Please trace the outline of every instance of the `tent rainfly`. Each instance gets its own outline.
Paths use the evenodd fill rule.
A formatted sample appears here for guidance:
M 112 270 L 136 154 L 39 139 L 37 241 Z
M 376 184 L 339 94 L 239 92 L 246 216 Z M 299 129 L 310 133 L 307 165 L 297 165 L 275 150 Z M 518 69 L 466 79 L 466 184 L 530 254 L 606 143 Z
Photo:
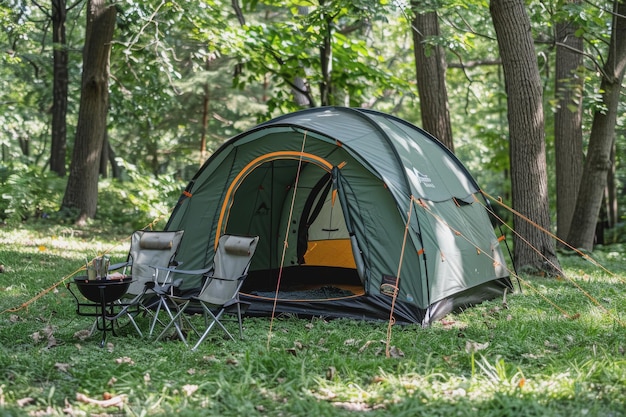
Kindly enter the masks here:
M 287 313 L 308 317 L 314 316 L 389 320 L 392 307 L 395 322 L 428 324 L 452 312 L 502 295 L 511 284 L 502 251 L 477 184 L 458 159 L 431 135 L 409 123 L 393 116 L 371 110 L 339 107 L 321 107 L 288 114 L 260 125 L 227 141 L 202 166 L 185 189 L 166 226 L 166 230 L 184 230 L 185 234 L 177 255 L 187 270 L 211 266 L 219 236 L 226 233 L 261 236 L 241 296 L 251 304 L 247 314 L 260 315 Z M 183 290 L 197 286 L 201 277 L 185 281 Z

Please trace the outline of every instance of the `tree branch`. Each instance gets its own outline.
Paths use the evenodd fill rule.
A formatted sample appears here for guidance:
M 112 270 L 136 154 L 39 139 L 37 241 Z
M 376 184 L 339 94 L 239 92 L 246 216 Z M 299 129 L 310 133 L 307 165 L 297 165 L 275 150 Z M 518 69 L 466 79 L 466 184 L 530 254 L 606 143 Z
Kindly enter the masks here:
M 234 10 L 240 25 L 243 26 L 246 24 L 245 19 L 245 17 L 239 4 L 239 0 L 232 0 L 231 3 L 233 10 Z
M 460 57 L 458 58 L 462 61 L 459 63 L 449 63 L 448 66 L 450 68 L 454 68 L 467 69 L 474 68 L 482 66 L 490 66 L 501 65 L 501 60 L 499 59 L 472 60 L 463 62 Z

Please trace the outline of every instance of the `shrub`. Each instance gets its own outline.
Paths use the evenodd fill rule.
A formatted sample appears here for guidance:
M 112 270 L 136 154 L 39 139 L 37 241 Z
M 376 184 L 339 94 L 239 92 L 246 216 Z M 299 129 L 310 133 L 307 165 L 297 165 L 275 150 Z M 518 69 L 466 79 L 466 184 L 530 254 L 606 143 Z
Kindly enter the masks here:
M 0 198 L 0 220 L 9 223 L 18 223 L 29 219 L 46 217 L 58 210 L 59 204 L 62 198 L 66 181 L 52 173 L 42 172 L 41 168 L 27 165 L 22 163 L 15 163 L 7 165 L 0 165 L 0 184 L 2 191 Z
M 160 218 L 165 220 L 174 206 L 184 186 L 182 182 L 168 175 L 164 175 L 157 178 L 139 173 L 134 166 L 125 164 L 125 173 L 124 180 L 116 179 L 104 179 L 99 182 L 98 204 L 96 220 L 104 225 L 134 229 L 140 229 Z M 78 213 L 59 210 L 65 190 L 67 178 L 60 178 L 53 173 L 43 172 L 38 168 L 21 164 L 0 165 L 0 221 L 13 224 L 40 219 L 57 223 L 66 223 L 75 220 Z

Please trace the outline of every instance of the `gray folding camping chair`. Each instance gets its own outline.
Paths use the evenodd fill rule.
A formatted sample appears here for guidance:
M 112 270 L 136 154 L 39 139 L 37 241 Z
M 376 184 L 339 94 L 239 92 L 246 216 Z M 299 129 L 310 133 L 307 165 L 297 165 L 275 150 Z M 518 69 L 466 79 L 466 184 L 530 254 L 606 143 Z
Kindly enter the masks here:
M 132 233 L 130 249 L 127 261 L 110 266 L 108 271 L 122 270 L 122 274 L 132 276 L 132 281 L 127 291 L 118 302 L 121 307 L 120 312 L 107 318 L 114 321 L 127 317 L 141 337 L 143 334 L 134 318 L 141 313 L 147 313 L 152 316 L 150 331 L 151 335 L 157 322 L 159 322 L 159 312 L 163 305 L 162 298 L 158 295 L 172 285 L 169 271 L 159 274 L 163 268 L 173 269 L 177 266 L 174 259 L 178 248 L 183 237 L 183 231 L 140 231 Z
M 200 290 L 196 295 L 185 296 L 176 296 L 169 292 L 164 295 L 171 303 L 180 306 L 176 315 L 170 315 L 171 319 L 157 339 L 161 338 L 173 326 L 183 342 L 188 345 L 187 338 L 183 335 L 182 326 L 183 321 L 200 337 L 191 350 L 196 350 L 205 339 L 215 325 L 219 326 L 231 340 L 235 340 L 231 334 L 220 321 L 224 313 L 232 313 L 237 315 L 240 337 L 243 338 L 242 315 L 242 303 L 239 299 L 239 291 L 247 275 L 250 264 L 258 243 L 259 236 L 252 237 L 231 235 L 226 234 L 220 237 L 213 262 L 213 266 L 204 276 L 204 282 Z M 189 314 L 200 310 L 204 317 L 205 328 L 202 332 L 197 329 L 189 318 Z

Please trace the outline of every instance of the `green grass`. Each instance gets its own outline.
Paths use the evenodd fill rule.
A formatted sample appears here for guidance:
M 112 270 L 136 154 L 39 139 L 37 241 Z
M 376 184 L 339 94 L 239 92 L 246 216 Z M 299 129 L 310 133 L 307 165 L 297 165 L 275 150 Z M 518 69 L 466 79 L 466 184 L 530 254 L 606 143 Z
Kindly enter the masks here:
M 124 260 L 128 244 L 127 236 L 104 232 L 94 227 L 84 230 L 33 224 L 22 229 L 0 228 L 0 264 L 5 265 L 0 284 L 0 416 L 53 415 L 196 416 L 388 416 L 626 416 L 626 341 L 625 246 L 607 247 L 593 254 L 614 276 L 575 256 L 560 258 L 569 278 L 601 303 L 597 305 L 567 280 L 525 278 L 531 288 L 507 296 L 506 306 L 498 299 L 450 316 L 427 329 L 416 326 L 393 326 L 391 342 L 395 353 L 390 359 L 385 356 L 387 323 L 278 317 L 273 323 L 270 335 L 270 318 L 245 318 L 245 341 L 227 341 L 217 331 L 194 353 L 175 340 L 154 341 L 137 338 L 130 329 L 123 329 L 117 337 L 108 337 L 105 348 L 99 348 L 99 334 L 83 340 L 79 337 L 93 321 L 75 314 L 75 302 L 61 281 L 83 265 L 84 259 L 110 250 L 114 262 Z M 96 399 L 120 395 L 126 396 L 122 408 L 105 408 L 77 400 L 77 393 Z M 24 305 L 44 289 L 51 289 L 31 304 Z M 573 318 L 567 317 L 541 297 L 547 298 Z

